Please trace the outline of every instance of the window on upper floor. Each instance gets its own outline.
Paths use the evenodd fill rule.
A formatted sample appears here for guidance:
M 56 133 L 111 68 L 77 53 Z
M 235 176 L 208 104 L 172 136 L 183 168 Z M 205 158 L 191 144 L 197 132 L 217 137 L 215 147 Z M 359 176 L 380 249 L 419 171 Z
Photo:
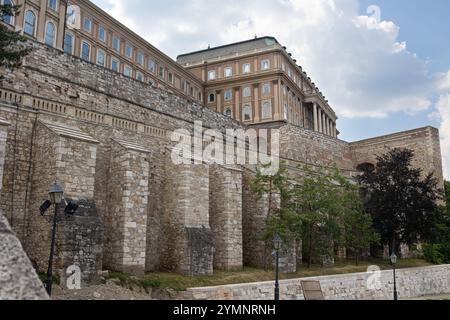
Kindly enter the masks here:
M 144 55 L 143 53 L 138 51 L 137 54 L 137 62 L 136 60 L 137 64 L 138 64 L 142 66 L 144 66 Z
M 28 10 L 25 14 L 24 29 L 24 33 L 29 35 L 31 36 L 35 36 L 35 33 L 36 17 L 32 10 Z
M 125 45 L 125 56 L 130 59 L 132 59 L 133 53 L 133 46 L 132 48 L 131 44 L 127 43 Z
M 251 88 L 249 87 L 244 87 L 243 92 L 243 97 L 246 98 L 247 98 L 251 96 Z
M 270 68 L 270 60 L 266 59 L 267 60 L 263 60 L 261 63 L 261 69 L 264 70 L 269 70 Z
M 164 79 L 165 77 L 165 72 L 164 67 L 160 66 L 159 69 L 159 73 L 158 73 L 160 78 Z
M 126 65 L 124 67 L 124 75 L 131 78 L 132 76 L 132 68 L 130 66 Z
M 292 71 L 289 67 L 288 72 L 288 76 L 292 78 Z
M 9 15 L 5 15 L 1 17 L 1 20 L 6 23 L 12 25 L 14 20 L 14 17 Z M 0 0 L 0 4 L 3 5 L 11 5 L 11 6 L 15 5 L 13 1 L 11 0 Z
M 83 40 L 82 42 L 81 49 L 81 59 L 88 61 L 90 61 L 90 55 L 91 47 L 89 43 Z
M 244 64 L 243 65 L 243 73 L 246 74 L 251 73 L 251 65 L 250 63 L 246 63 Z
M 86 17 L 84 17 L 83 22 L 83 30 L 89 33 L 91 33 L 92 27 L 92 22 L 90 18 Z
M 271 101 L 264 101 L 262 105 L 262 118 L 265 119 L 271 119 L 272 117 L 272 105 Z
M 54 11 L 57 11 L 57 0 L 48 0 L 48 8 Z
M 104 27 L 103 26 L 99 26 L 98 35 L 99 40 L 105 43 L 106 43 L 106 31 Z
M 210 93 L 208 97 L 208 102 L 210 103 L 215 102 L 215 95 L 214 93 Z
M 283 114 L 284 118 L 284 120 L 288 120 L 288 108 L 287 104 L 284 104 Z
M 232 77 L 233 73 L 232 72 L 232 68 L 230 67 L 226 67 L 224 70 L 224 77 Z
M 173 73 L 169 72 L 168 75 L 168 79 L 169 83 L 173 84 L 174 82 L 174 80 Z
M 52 22 L 47 22 L 45 28 L 45 44 L 49 45 L 50 46 L 55 46 L 56 34 L 56 28 L 54 23 Z
M 73 49 L 74 43 L 74 35 L 70 32 L 66 31 L 65 35 L 64 44 L 64 52 L 69 53 L 67 54 L 72 54 L 74 53 Z
M 136 72 L 136 79 L 139 81 L 143 82 L 144 80 L 144 75 L 140 72 Z
M 266 96 L 269 95 L 270 95 L 271 91 L 271 87 L 270 83 L 264 83 L 262 87 L 262 94 Z
M 243 117 L 243 121 L 252 121 L 252 108 L 250 104 L 245 104 L 243 107 L 243 113 L 242 111 Z
M 113 35 L 112 40 L 112 45 L 113 49 L 119 52 L 120 52 L 120 41 L 119 37 Z
M 115 58 L 112 58 L 111 61 L 111 69 L 116 72 L 119 72 L 120 64 L 119 60 Z
M 148 61 L 148 70 L 153 73 L 155 73 L 156 69 L 156 63 L 154 59 L 150 58 Z
M 96 61 L 97 65 L 105 67 L 106 63 L 106 53 L 102 50 L 98 49 L 97 52 L 97 57 Z
M 232 90 L 230 89 L 229 89 L 225 91 L 224 96 L 224 100 L 227 101 L 231 101 L 233 96 L 232 94 Z
M 214 70 L 210 70 L 208 73 L 208 80 L 215 80 L 216 78 L 216 71 Z

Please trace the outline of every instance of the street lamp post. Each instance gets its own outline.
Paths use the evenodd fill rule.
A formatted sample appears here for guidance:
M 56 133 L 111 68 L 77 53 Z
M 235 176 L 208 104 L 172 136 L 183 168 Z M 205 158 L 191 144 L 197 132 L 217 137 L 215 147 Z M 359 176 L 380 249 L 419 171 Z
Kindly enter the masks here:
M 396 269 L 397 257 L 395 253 L 393 252 L 390 258 L 393 268 L 394 286 L 394 300 L 397 301 L 398 299 L 397 287 L 396 282 Z
M 63 199 L 64 192 L 61 186 L 55 183 L 51 187 L 49 193 L 50 200 L 54 206 L 53 226 L 52 230 L 52 234 L 50 254 L 47 273 L 46 290 L 50 297 L 52 292 L 53 274 L 53 264 L 54 250 L 56 239 L 57 215 L 57 210 Z
M 275 292 L 274 297 L 275 295 L 275 301 L 276 301 L 280 300 L 280 296 L 279 279 L 279 251 L 281 247 L 282 243 L 282 239 L 281 238 L 277 233 L 274 239 L 274 244 L 276 252 L 275 251 L 276 257 L 276 275 L 275 288 Z

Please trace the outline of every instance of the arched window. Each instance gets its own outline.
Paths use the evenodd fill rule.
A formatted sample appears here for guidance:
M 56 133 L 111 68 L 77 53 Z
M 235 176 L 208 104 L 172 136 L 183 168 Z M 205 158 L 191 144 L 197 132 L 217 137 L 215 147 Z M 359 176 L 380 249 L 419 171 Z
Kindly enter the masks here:
M 13 16 L 6 15 L 2 17 L 2 20 L 6 23 L 12 25 L 13 23 Z M 10 0 L 0 0 L 0 4 L 3 5 L 9 5 L 14 6 L 14 2 Z
M 34 37 L 35 33 L 36 17 L 34 13 L 30 10 L 28 10 L 25 15 L 25 22 L 24 29 L 24 33 L 29 35 Z
M 208 102 L 209 101 L 210 102 L 214 102 L 215 100 L 215 94 L 213 93 L 212 92 L 209 96 Z
M 55 38 L 56 28 L 53 22 L 47 22 L 45 32 L 45 44 L 49 45 L 50 46 L 54 46 L 55 44 Z
M 225 111 L 225 116 L 230 117 L 231 119 L 232 115 L 232 110 L 229 108 L 228 107 Z

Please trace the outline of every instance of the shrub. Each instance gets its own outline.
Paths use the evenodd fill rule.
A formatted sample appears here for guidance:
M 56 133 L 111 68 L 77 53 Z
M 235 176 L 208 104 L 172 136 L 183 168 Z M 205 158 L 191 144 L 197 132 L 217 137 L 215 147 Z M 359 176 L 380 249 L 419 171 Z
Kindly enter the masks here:
M 424 244 L 423 247 L 423 254 L 426 261 L 435 264 L 443 264 L 445 260 L 445 258 L 442 252 L 443 246 L 440 244 Z

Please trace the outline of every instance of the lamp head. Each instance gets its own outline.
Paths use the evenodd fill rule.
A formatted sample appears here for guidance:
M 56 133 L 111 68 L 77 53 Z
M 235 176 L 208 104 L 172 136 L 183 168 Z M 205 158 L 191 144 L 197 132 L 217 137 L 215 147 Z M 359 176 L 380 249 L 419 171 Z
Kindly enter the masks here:
M 397 263 L 397 257 L 395 253 L 391 253 L 393 254 L 390 256 L 391 263 L 394 265 Z
M 282 240 L 279 234 L 276 234 L 274 240 L 273 240 L 275 248 L 275 249 L 279 250 L 281 248 L 282 244 Z
M 64 194 L 64 190 L 63 189 L 60 185 L 55 182 L 51 187 L 49 191 L 49 195 L 50 199 L 53 204 L 59 204 L 62 202 Z

